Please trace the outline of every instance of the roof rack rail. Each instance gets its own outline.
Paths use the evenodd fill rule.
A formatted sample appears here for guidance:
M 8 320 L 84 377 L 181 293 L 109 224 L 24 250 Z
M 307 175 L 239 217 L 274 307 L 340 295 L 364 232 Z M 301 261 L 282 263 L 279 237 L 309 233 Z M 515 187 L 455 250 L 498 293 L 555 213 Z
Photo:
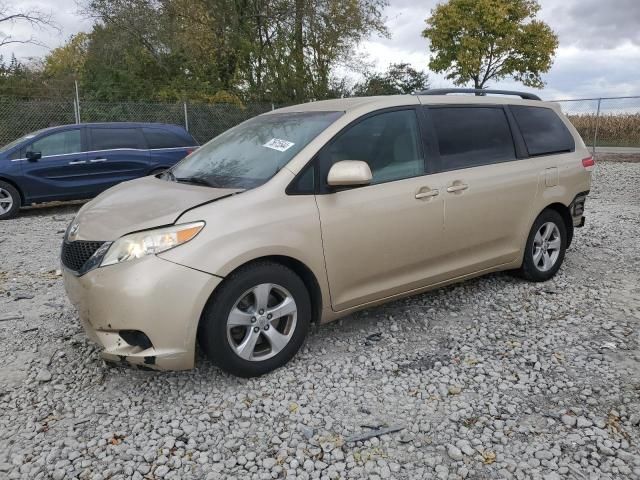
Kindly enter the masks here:
M 430 89 L 417 92 L 418 95 L 444 95 L 456 93 L 471 93 L 478 94 L 482 96 L 489 94 L 509 95 L 518 96 L 524 99 L 541 101 L 540 97 L 534 94 L 523 92 L 503 90 L 482 89 L 464 88 L 447 88 L 443 89 Z

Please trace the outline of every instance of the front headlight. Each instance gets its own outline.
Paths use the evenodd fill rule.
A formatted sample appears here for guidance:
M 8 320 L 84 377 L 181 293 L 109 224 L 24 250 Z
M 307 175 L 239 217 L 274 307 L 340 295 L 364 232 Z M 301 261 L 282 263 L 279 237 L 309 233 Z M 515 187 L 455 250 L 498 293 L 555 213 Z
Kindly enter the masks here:
M 172 226 L 159 229 L 140 232 L 123 236 L 112 244 L 104 258 L 100 266 L 106 266 L 137 259 L 147 255 L 160 253 L 185 243 L 192 239 L 201 231 L 205 224 L 204 222 L 195 222 L 193 223 Z

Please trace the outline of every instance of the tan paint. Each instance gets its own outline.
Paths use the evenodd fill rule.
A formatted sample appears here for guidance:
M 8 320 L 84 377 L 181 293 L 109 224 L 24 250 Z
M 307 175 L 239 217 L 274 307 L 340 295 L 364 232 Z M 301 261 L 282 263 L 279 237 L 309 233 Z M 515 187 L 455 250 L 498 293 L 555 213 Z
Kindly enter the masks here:
M 92 240 L 111 241 L 131 232 L 173 224 L 180 215 L 189 208 L 239 191 L 230 189 L 217 189 L 194 185 L 166 181 L 150 176 L 122 183 L 107 190 L 82 207 L 74 221 L 80 226 L 76 240 Z
M 72 303 L 76 306 L 82 325 L 90 337 L 105 348 L 103 355 L 106 359 L 118 361 L 123 355 L 129 363 L 145 364 L 145 357 L 155 357 L 155 361 L 145 365 L 151 368 L 179 370 L 193 368 L 197 325 L 202 311 L 211 293 L 220 282 L 220 278 L 163 260 L 152 255 L 136 261 L 100 268 L 80 277 L 75 276 L 63 267 L 65 288 Z M 128 345 L 116 334 L 120 330 L 140 330 L 148 336 L 155 348 L 145 350 Z
M 369 166 L 365 161 L 351 160 L 344 160 L 334 164 L 329 171 L 327 177 L 327 184 L 331 186 L 348 186 L 352 187 L 356 185 L 367 185 L 371 183 L 372 179 L 372 174 Z
M 337 191 L 326 195 L 287 195 L 284 190 L 314 155 L 344 127 L 366 113 L 389 107 L 420 104 L 516 104 L 559 109 L 555 104 L 494 97 L 445 96 L 392 96 L 324 101 L 290 107 L 279 111 L 340 110 L 347 112 L 309 144 L 267 183 L 250 191 L 219 190 L 167 182 L 151 178 L 126 183 L 108 191 L 85 206 L 78 217 L 81 240 L 112 240 L 130 232 L 177 222 L 206 221 L 205 229 L 191 242 L 153 257 L 97 269 L 79 278 L 64 269 L 65 286 L 89 335 L 105 348 L 105 358 L 117 359 L 124 355 L 129 363 L 141 363 L 152 354 L 156 359 L 155 368 L 190 368 L 193 364 L 197 326 L 204 305 L 224 277 L 248 262 L 266 256 L 287 256 L 305 264 L 318 281 L 322 298 L 322 322 L 330 321 L 357 310 L 494 271 L 516 268 L 521 264 L 525 241 L 535 217 L 553 202 L 568 206 L 577 193 L 589 190 L 591 174 L 582 167 L 581 159 L 590 155 L 571 123 L 561 117 L 576 139 L 575 153 L 512 161 Z M 116 332 L 121 329 L 137 329 L 145 332 L 156 347 L 145 352 L 124 344 Z

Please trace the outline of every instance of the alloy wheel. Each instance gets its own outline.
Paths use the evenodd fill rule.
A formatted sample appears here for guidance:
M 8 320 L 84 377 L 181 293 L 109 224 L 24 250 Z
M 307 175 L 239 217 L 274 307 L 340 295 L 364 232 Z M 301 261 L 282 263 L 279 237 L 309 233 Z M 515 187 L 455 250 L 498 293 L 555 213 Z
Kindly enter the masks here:
M 12 209 L 13 205 L 13 198 L 10 193 L 6 190 L 0 188 L 0 215 L 6 214 Z
M 295 330 L 297 319 L 297 307 L 293 296 L 283 287 L 276 284 L 265 283 L 256 286 L 242 294 L 236 302 L 230 312 L 227 319 L 227 337 L 230 345 L 236 354 L 244 360 L 253 361 L 263 361 L 276 355 L 284 349 L 291 339 Z
M 537 231 L 533 241 L 533 263 L 538 270 L 545 272 L 553 268 L 559 258 L 561 249 L 561 235 L 558 226 L 552 222 L 545 222 Z

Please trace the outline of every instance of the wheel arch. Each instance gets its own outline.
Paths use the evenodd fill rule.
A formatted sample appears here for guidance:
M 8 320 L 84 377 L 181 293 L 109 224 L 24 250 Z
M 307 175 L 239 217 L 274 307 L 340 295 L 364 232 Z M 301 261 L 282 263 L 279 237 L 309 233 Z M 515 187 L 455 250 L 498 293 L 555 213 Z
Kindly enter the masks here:
M 0 176 L 0 181 L 4 182 L 8 184 L 9 184 L 15 188 L 20 196 L 21 204 L 20 206 L 24 206 L 26 204 L 26 200 L 24 192 L 22 190 L 16 182 L 6 177 Z
M 553 210 L 557 212 L 562 218 L 564 222 L 566 228 L 567 234 L 567 248 L 571 245 L 574 233 L 574 228 L 573 221 L 569 207 L 559 202 L 555 202 L 545 207 L 540 213 L 545 210 Z
M 235 267 L 227 276 L 231 275 L 238 270 L 254 263 L 263 262 L 270 262 L 279 264 L 287 267 L 299 276 L 305 285 L 310 296 L 312 311 L 311 323 L 320 323 L 322 312 L 323 301 L 322 292 L 318 279 L 311 269 L 303 262 L 293 257 L 284 255 L 266 255 L 254 258 Z M 214 297 L 219 285 L 211 294 L 210 299 Z

